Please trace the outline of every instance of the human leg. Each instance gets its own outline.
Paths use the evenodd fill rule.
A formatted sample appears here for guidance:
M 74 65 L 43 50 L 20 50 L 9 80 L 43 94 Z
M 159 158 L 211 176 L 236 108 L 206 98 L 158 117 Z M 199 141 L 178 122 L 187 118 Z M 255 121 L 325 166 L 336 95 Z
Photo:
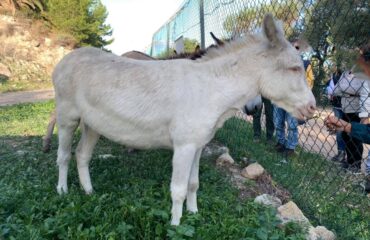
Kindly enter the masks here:
M 266 121 L 266 139 L 268 140 L 272 140 L 275 128 L 273 117 L 273 106 L 270 100 L 265 98 L 262 98 L 263 104 L 264 104 Z

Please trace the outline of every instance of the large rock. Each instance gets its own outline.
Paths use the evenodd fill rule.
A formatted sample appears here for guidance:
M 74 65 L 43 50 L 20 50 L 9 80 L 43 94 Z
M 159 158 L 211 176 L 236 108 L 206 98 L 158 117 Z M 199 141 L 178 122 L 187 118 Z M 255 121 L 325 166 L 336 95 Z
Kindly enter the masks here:
M 281 206 L 282 205 L 282 201 L 278 198 L 274 196 L 272 196 L 268 194 L 264 194 L 257 196 L 254 201 L 256 203 L 263 204 L 261 205 L 271 206 L 275 208 L 277 208 Z
M 221 166 L 229 164 L 234 164 L 235 161 L 234 160 L 229 154 L 227 151 L 226 153 L 224 153 L 216 160 L 216 164 L 219 166 Z
M 264 173 L 264 169 L 261 165 L 257 163 L 253 163 L 243 169 L 241 173 L 242 176 L 249 179 L 255 179 Z
M 282 222 L 284 224 L 288 222 L 292 221 L 304 224 L 310 224 L 308 219 L 306 218 L 302 212 L 294 202 L 290 201 L 289 202 L 281 206 L 277 209 L 278 211 L 278 217 Z
M 311 226 L 309 229 L 309 231 L 306 239 L 309 240 L 335 240 L 336 238 L 335 234 L 332 232 L 328 230 L 323 226 L 317 226 L 316 228 Z

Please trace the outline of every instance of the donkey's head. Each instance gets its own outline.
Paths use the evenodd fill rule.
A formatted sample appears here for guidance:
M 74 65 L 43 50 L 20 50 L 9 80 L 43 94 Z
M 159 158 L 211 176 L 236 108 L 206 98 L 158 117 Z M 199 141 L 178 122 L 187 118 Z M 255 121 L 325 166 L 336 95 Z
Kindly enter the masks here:
M 256 64 L 262 67 L 259 80 L 259 85 L 260 93 L 265 97 L 271 99 L 273 103 L 293 114 L 293 116 L 299 119 L 303 119 L 305 117 L 312 117 L 315 110 L 315 99 L 311 91 L 306 82 L 305 71 L 302 60 L 299 53 L 296 48 L 285 39 L 282 26 L 279 22 L 274 21 L 272 15 L 268 14 L 264 17 L 263 25 L 264 37 L 262 51 L 257 54 Z

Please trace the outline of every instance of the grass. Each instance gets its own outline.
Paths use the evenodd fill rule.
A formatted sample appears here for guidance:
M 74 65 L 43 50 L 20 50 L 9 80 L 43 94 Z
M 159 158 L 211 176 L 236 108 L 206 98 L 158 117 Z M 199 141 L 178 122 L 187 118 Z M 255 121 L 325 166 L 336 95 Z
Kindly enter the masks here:
M 251 239 L 292 239 L 305 239 L 304 230 L 295 224 L 291 224 L 281 227 L 275 216 L 275 210 L 253 203 L 252 199 L 242 201 L 238 197 L 238 192 L 223 173 L 215 168 L 213 159 L 202 159 L 200 169 L 201 188 L 198 192 L 198 202 L 200 210 L 198 214 L 184 214 L 181 225 L 177 227 L 170 226 L 170 195 L 169 188 L 171 169 L 171 152 L 163 150 L 140 151 L 130 154 L 121 146 L 102 138 L 95 149 L 90 168 L 95 193 L 89 197 L 84 194 L 79 184 L 74 160 L 70 163 L 69 182 L 69 194 L 61 196 L 56 194 L 57 168 L 55 164 L 57 141 L 54 135 L 52 151 L 46 154 L 41 152 L 41 137 L 45 132 L 49 114 L 54 107 L 54 102 L 18 105 L 13 107 L 0 108 L 0 231 L 0 238 L 9 239 Z M 233 156 L 240 157 L 250 152 L 238 149 Z M 75 147 L 78 138 L 73 142 Z
M 289 159 L 285 159 L 280 155 L 273 151 L 271 146 L 264 144 L 254 144 L 248 139 L 252 139 L 253 133 L 252 129 L 245 126 L 245 123 L 237 119 L 232 119 L 227 122 L 221 131 L 216 136 L 218 140 L 226 144 L 234 155 L 241 156 L 247 156 L 251 159 L 258 160 L 272 176 L 274 180 L 290 191 L 293 199 L 304 212 L 314 225 L 322 225 L 336 232 L 338 239 L 346 239 L 350 240 L 357 239 L 370 239 L 370 201 L 359 185 L 362 179 L 356 175 L 348 173 L 334 163 L 325 159 L 322 155 L 303 151 L 302 149 L 298 149 L 298 155 Z M 307 148 L 311 147 L 306 145 Z

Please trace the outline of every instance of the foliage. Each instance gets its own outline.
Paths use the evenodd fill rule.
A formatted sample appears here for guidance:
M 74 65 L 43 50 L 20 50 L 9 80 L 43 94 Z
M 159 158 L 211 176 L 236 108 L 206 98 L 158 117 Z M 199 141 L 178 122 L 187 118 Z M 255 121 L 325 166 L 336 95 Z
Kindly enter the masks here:
M 319 1 L 315 1 L 313 5 L 309 8 L 306 14 L 306 28 L 305 35 L 311 44 L 315 52 L 314 56 L 319 62 L 321 68 L 325 62 L 342 68 L 350 68 L 354 63 L 354 57 L 358 54 L 355 49 L 370 41 L 370 32 L 369 28 L 370 24 L 370 3 L 366 0 L 351 1 L 343 0 L 334 1 L 328 0 L 323 0 Z
M 128 154 L 124 148 L 105 139 L 100 140 L 94 152 L 90 166 L 95 193 L 89 196 L 85 195 L 79 185 L 75 162 L 70 164 L 69 182 L 70 192 L 63 196 L 58 196 L 55 189 L 57 178 L 57 169 L 55 165 L 57 141 L 54 136 L 52 150 L 49 154 L 41 153 L 41 136 L 45 130 L 50 112 L 54 109 L 54 102 L 29 104 L 0 108 L 0 164 L 0 239 L 206 239 L 233 239 L 278 240 L 289 239 L 294 240 L 305 239 L 304 232 L 298 225 L 282 227 L 275 216 L 276 211 L 249 201 L 241 201 L 238 197 L 238 192 L 223 173 L 216 169 L 213 162 L 208 159 L 202 159 L 200 169 L 200 179 L 201 185 L 198 196 L 200 214 L 185 214 L 179 227 L 170 226 L 170 201 L 169 185 L 171 170 L 171 152 L 162 150 L 140 151 Z M 74 141 L 73 149 L 78 142 Z
M 234 15 L 231 15 L 227 17 L 223 24 L 224 29 L 233 36 L 237 35 L 241 33 L 250 32 L 254 31 L 261 26 L 263 18 L 261 17 L 267 13 L 272 13 L 275 18 L 282 20 L 284 24 L 284 28 L 286 32 L 287 36 L 292 36 L 297 37 L 293 27 L 299 17 L 299 9 L 301 9 L 302 5 L 301 1 L 289 0 L 274 0 L 269 3 L 262 3 L 259 5 L 256 4 L 245 9 Z
M 70 34 L 74 37 L 81 46 L 89 45 L 97 47 L 103 47 L 111 43 L 114 40 L 106 40 L 105 36 L 111 36 L 112 32 L 111 26 L 104 23 L 107 17 L 107 12 L 105 7 L 100 0 L 71 0 L 67 1 L 61 0 L 49 0 L 47 4 L 47 11 L 45 14 L 46 18 L 50 21 L 55 28 L 62 32 Z
M 184 38 L 184 51 L 187 53 L 191 53 L 195 52 L 196 48 L 200 46 L 199 42 L 198 41 L 194 39 Z

